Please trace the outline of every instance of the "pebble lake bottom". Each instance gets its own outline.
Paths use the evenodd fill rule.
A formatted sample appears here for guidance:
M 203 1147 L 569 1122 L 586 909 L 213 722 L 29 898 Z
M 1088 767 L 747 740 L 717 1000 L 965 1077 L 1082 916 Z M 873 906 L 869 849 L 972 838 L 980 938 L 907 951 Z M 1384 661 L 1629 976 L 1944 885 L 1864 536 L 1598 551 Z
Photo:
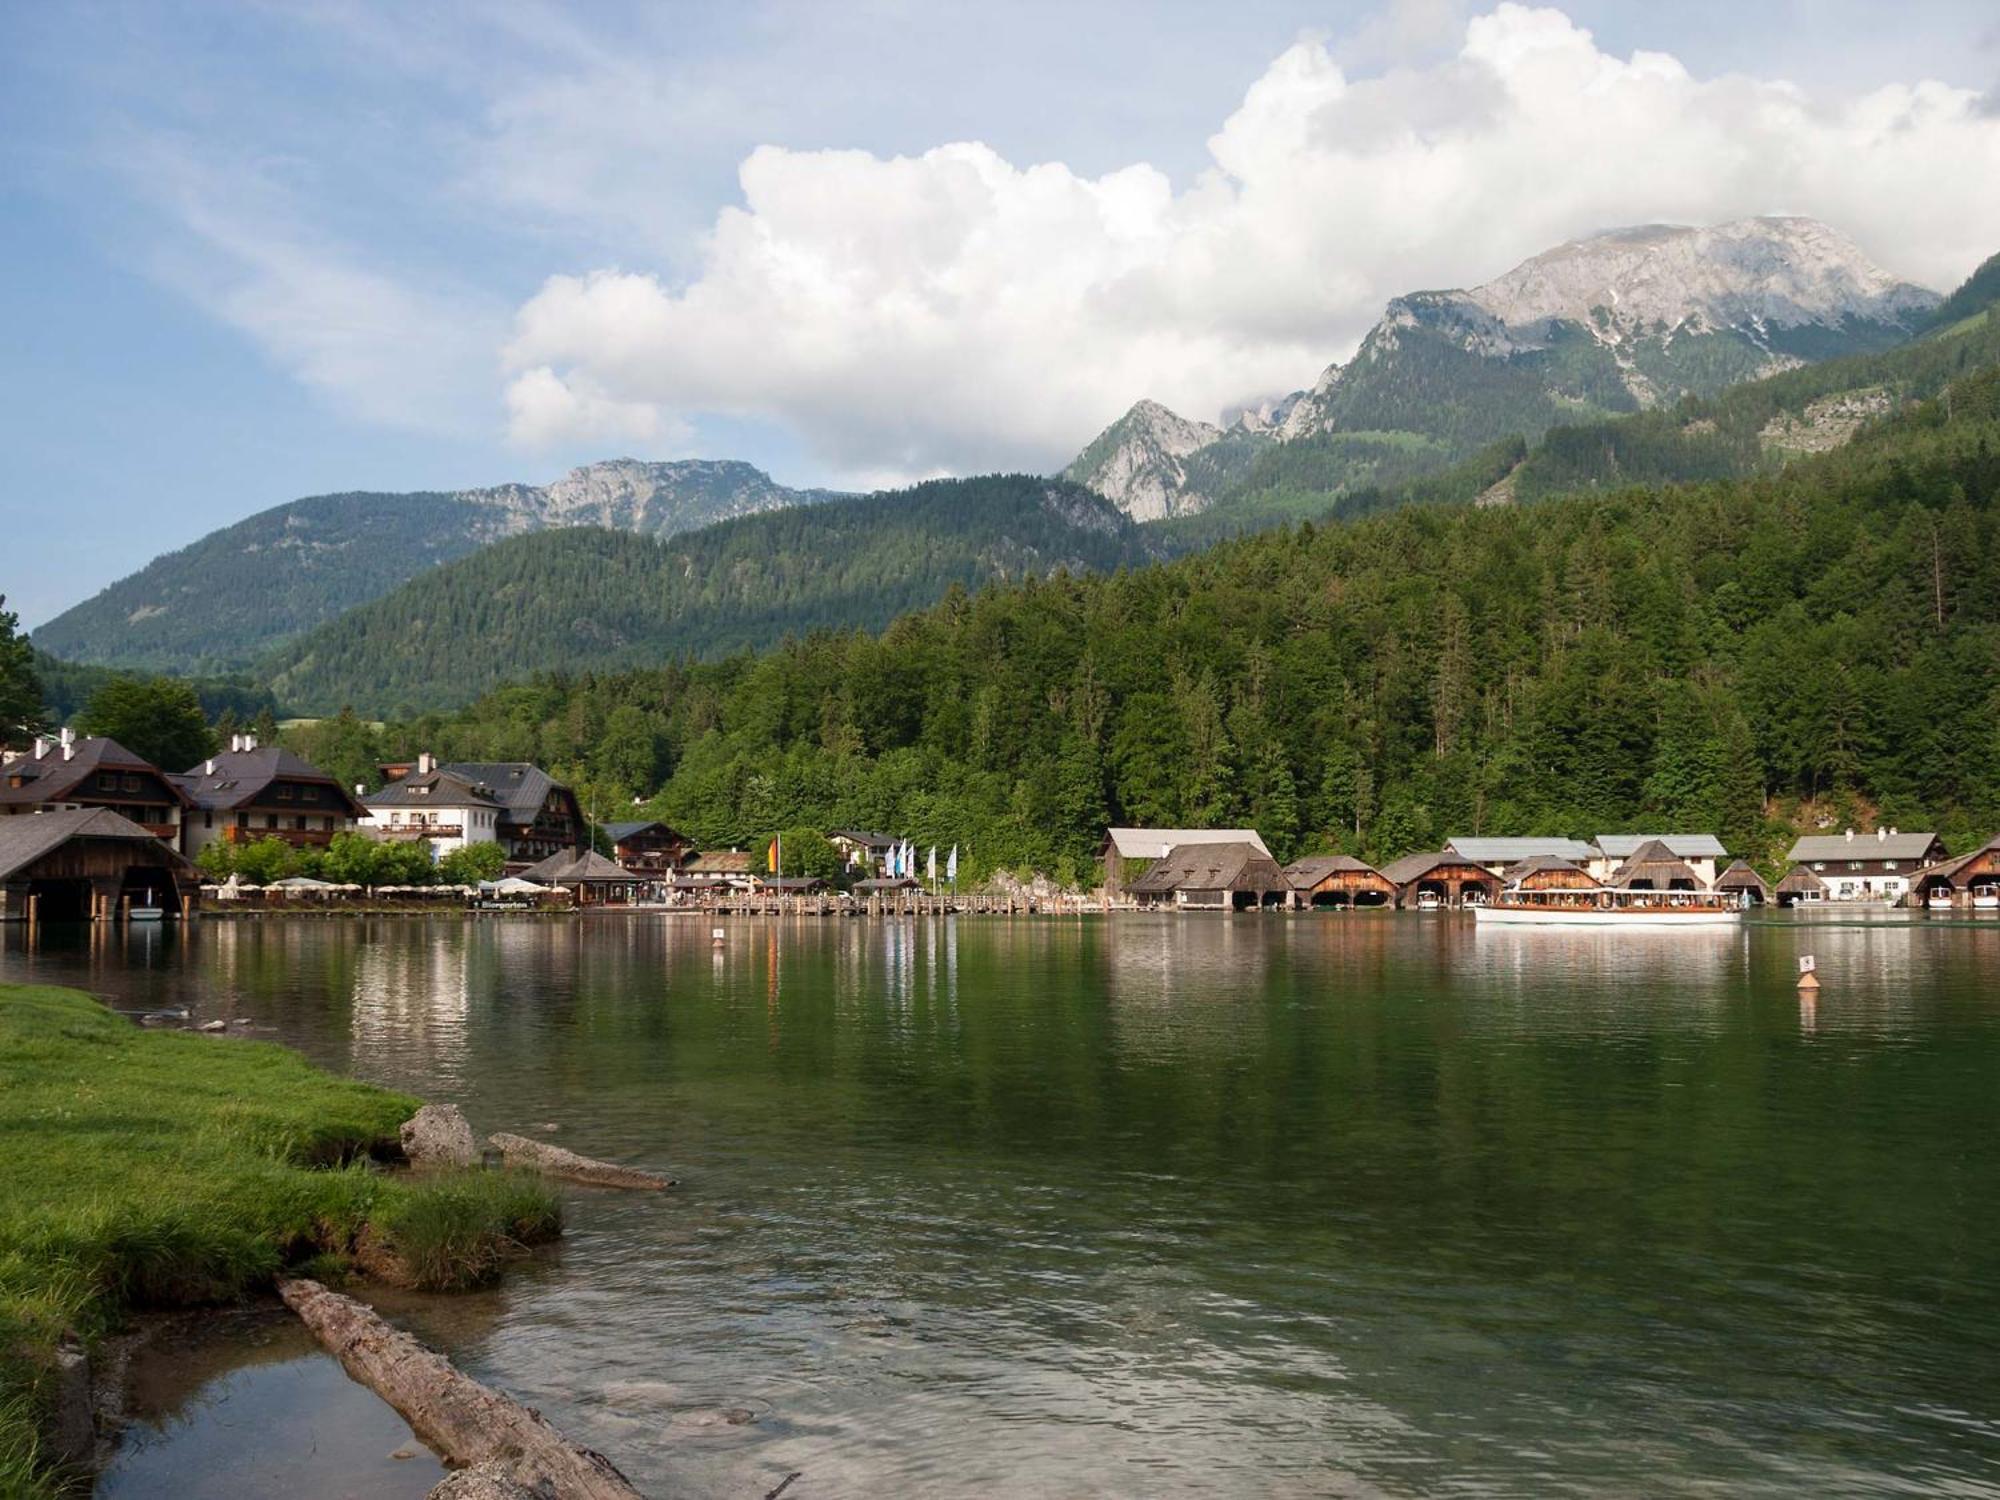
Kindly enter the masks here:
M 74 984 L 132 1011 L 187 1006 L 198 1020 L 241 1017 L 327 1066 L 464 1108 L 479 1131 L 519 1130 L 679 1176 L 672 1194 L 573 1193 L 568 1238 L 489 1293 L 388 1303 L 395 1318 L 616 1460 L 645 1492 L 703 1496 L 834 1496 L 2000 1495 L 2000 919 L 1763 920 L 1700 934 L 1479 929 L 1463 916 L 1403 914 L 730 922 L 719 950 L 706 920 L 660 917 L 543 922 L 281 919 L 3 936 L 0 980 Z M 277 1378 L 296 1358 L 245 1335 L 236 1364 L 211 1350 L 106 1476 L 111 1495 L 202 1494 L 186 1478 L 252 1462 L 272 1493 L 369 1493 L 401 1426 L 332 1366 Z M 284 1466 L 320 1426 L 368 1422 L 346 1476 Z M 1796 958 L 1811 952 L 1825 987 L 1801 999 Z M 248 1411 L 262 1448 L 241 1452 Z

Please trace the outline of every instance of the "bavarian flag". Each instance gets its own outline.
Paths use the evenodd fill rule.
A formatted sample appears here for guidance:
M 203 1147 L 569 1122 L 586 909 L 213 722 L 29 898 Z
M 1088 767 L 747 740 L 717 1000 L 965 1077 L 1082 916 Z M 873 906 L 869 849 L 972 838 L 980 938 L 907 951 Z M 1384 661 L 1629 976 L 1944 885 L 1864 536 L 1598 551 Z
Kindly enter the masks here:
M 774 837 L 767 850 L 767 867 L 769 872 L 774 874 L 778 872 L 780 867 L 780 840 Z

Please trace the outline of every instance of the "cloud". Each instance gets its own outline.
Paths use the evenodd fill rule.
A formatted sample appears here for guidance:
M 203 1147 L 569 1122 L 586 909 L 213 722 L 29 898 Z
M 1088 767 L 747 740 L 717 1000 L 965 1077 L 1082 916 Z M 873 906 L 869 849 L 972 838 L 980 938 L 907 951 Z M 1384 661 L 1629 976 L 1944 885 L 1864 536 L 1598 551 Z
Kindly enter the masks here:
M 709 412 L 779 421 L 835 466 L 920 470 L 1055 465 L 1140 395 L 1207 418 L 1232 403 L 1298 387 L 1354 344 L 1392 294 L 1487 279 L 1547 246 L 1609 225 L 1657 220 L 1706 223 L 1757 213 L 1807 213 L 1833 222 L 1896 272 L 1943 287 L 2000 244 L 2000 201 L 1969 186 L 2000 178 L 2000 130 L 1972 92 L 1933 83 L 1889 86 L 1847 101 L 1815 100 L 1787 82 L 1731 76 L 1700 80 L 1662 52 L 1612 57 L 1561 12 L 1508 4 L 1464 24 L 1456 51 L 1427 65 L 1350 78 L 1326 42 L 1304 39 L 1274 60 L 1209 142 L 1210 167 L 1180 189 L 1144 163 L 1088 178 L 1056 162 L 1018 167 L 980 143 L 949 143 L 910 157 L 760 147 L 740 167 L 741 202 L 716 217 L 695 275 L 676 284 L 638 269 L 553 276 L 519 311 L 507 355 L 516 438 L 551 442 L 616 413 L 627 423 L 641 407 L 675 419 Z M 1448 7 L 1404 6 L 1384 33 L 1419 44 Z

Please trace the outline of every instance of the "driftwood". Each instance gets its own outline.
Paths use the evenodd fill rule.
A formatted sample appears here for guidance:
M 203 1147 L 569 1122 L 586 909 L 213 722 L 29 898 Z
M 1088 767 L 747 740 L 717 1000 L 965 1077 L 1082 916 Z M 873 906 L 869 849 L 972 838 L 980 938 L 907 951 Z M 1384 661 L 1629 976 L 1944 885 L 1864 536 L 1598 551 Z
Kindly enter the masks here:
M 503 1132 L 489 1136 L 489 1143 L 500 1152 L 506 1165 L 526 1167 L 546 1174 L 602 1186 L 658 1190 L 674 1186 L 673 1179 L 649 1172 L 585 1157 L 549 1143 Z
M 458 1466 L 496 1465 L 526 1490 L 564 1500 L 640 1500 L 638 1493 L 607 1458 L 569 1441 L 538 1413 L 460 1373 L 448 1360 L 388 1324 L 366 1306 L 308 1279 L 280 1281 L 280 1296 L 355 1380 L 371 1388 L 408 1421 L 416 1435 L 449 1463 Z
M 429 1491 L 426 1500 L 544 1500 L 550 1492 L 542 1488 L 531 1489 L 512 1477 L 503 1466 L 496 1464 L 483 1464 L 473 1468 L 456 1471 Z

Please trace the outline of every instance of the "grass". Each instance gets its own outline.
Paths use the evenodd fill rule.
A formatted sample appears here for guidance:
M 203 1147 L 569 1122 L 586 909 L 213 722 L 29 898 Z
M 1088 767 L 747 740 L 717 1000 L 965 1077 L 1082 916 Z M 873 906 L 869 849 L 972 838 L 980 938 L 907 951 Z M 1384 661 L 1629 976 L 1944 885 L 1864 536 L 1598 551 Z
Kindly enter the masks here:
M 451 1289 L 489 1280 L 512 1249 L 559 1233 L 558 1201 L 540 1182 L 506 1173 L 384 1175 L 369 1158 L 393 1150 L 398 1126 L 419 1104 L 415 1099 L 324 1073 L 282 1046 L 139 1029 L 76 991 L 0 985 L 0 1496 L 56 1492 L 34 1453 L 50 1355 L 64 1337 L 92 1341 L 133 1309 L 230 1301 L 294 1267 L 331 1275 L 364 1240 L 390 1252 L 420 1288 Z

